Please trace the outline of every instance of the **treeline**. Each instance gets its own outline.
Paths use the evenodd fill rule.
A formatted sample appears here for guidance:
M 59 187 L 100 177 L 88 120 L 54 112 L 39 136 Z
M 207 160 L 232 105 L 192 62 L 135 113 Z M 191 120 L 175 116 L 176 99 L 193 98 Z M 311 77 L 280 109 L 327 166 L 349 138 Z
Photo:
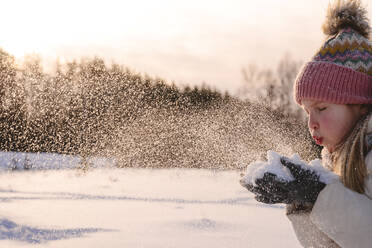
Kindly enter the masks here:
M 315 158 L 320 152 L 311 141 L 304 122 L 298 119 L 295 112 L 288 111 L 290 82 L 296 68 L 283 66 L 282 80 L 276 76 L 273 81 L 270 72 L 255 71 L 247 79 L 249 93 L 258 96 L 259 103 L 249 100 L 243 101 L 204 86 L 180 88 L 174 84 L 168 84 L 163 80 L 136 73 L 118 64 L 106 65 L 102 59 L 94 58 L 55 64 L 55 73 L 45 73 L 40 59 L 36 56 L 26 57 L 21 65 L 16 64 L 14 57 L 0 49 L 0 131 L 0 151 L 47 152 L 78 155 L 85 157 L 93 155 L 97 156 L 116 157 L 119 166 L 128 167 L 181 167 L 231 169 L 244 168 L 249 162 L 259 159 L 265 159 L 267 150 L 274 150 L 286 156 L 296 152 L 306 159 Z M 264 82 L 263 86 L 253 90 L 249 83 Z M 258 89 L 264 89 L 262 95 Z
M 249 101 L 257 101 L 268 106 L 273 110 L 277 111 L 291 117 L 306 120 L 305 112 L 294 102 L 293 88 L 293 84 L 303 62 L 294 60 L 289 54 L 285 54 L 278 63 L 276 68 L 259 68 L 256 64 L 252 64 L 247 67 L 242 69 L 242 73 L 244 81 L 244 85 L 240 88 L 238 93 L 240 97 Z
M 154 109 L 165 109 L 169 111 L 184 112 L 212 108 L 229 101 L 230 97 L 226 94 L 222 94 L 205 86 L 192 88 L 186 87 L 182 89 L 176 86 L 167 84 L 164 80 L 141 75 L 117 64 L 107 66 L 101 58 L 84 59 L 63 64 L 57 62 L 55 73 L 49 74 L 45 73 L 41 65 L 41 60 L 36 56 L 27 56 L 22 65 L 16 65 L 14 57 L 0 49 L 0 97 L 1 101 L 0 112 L 0 128 L 1 132 L 0 151 L 53 152 L 71 154 L 96 154 L 112 146 L 112 142 L 117 135 L 117 130 L 135 121 L 139 116 L 143 116 Z

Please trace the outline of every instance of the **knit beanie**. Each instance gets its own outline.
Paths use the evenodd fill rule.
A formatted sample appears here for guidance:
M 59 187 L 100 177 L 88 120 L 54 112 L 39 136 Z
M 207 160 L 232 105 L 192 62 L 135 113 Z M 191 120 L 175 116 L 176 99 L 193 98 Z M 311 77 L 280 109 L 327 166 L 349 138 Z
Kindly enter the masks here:
M 325 42 L 309 63 L 308 61 L 302 68 L 296 79 L 294 87 L 294 94 L 296 102 L 301 105 L 301 101 L 304 99 L 320 101 L 338 104 L 372 104 L 372 43 L 369 39 L 369 35 L 371 30 L 366 9 L 362 7 L 359 0 L 337 0 L 333 5 L 329 5 L 326 20 L 323 26 L 323 31 L 327 38 Z

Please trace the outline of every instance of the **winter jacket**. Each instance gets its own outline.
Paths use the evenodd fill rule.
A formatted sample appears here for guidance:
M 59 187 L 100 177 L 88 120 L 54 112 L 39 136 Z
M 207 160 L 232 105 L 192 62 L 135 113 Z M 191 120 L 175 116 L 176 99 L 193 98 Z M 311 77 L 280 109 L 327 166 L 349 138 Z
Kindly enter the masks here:
M 372 151 L 370 150 L 365 157 L 365 161 L 367 169 L 367 176 L 365 180 L 365 194 L 360 194 L 345 187 L 340 181 L 336 181 L 327 185 L 320 193 L 312 209 L 308 211 L 304 210 L 295 210 L 290 206 L 287 207 L 287 216 L 291 222 L 299 242 L 305 247 L 327 247 L 358 248 L 372 248 Z M 372 117 L 368 121 L 367 132 L 368 136 L 372 135 Z

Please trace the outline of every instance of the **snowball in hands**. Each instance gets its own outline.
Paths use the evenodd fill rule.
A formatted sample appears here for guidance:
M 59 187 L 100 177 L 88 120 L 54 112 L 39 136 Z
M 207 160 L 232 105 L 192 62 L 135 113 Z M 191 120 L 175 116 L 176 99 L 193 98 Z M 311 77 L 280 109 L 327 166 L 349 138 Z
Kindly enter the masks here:
M 269 172 L 275 175 L 284 182 L 286 181 L 288 182 L 294 180 L 294 179 L 289 169 L 283 166 L 280 160 L 282 156 L 274 151 L 267 151 L 267 157 L 268 161 L 257 161 L 252 163 L 248 165 L 245 175 L 242 177 L 241 182 L 244 187 L 247 183 L 251 185 L 256 186 L 256 180 L 263 178 L 265 173 Z M 303 169 L 308 170 L 314 171 L 319 177 L 319 181 L 328 184 L 335 180 L 339 180 L 339 176 L 327 169 L 321 164 L 321 160 L 317 159 L 312 161 L 308 164 L 301 160 L 297 154 L 295 154 L 288 160 L 293 163 L 300 165 Z
M 267 204 L 284 203 L 289 204 L 293 203 L 300 204 L 314 204 L 321 190 L 333 180 L 337 180 L 338 176 L 326 169 L 321 165 L 320 160 L 314 160 L 309 165 L 304 162 L 296 155 L 291 158 L 284 157 L 272 151 L 268 151 L 268 162 L 255 162 L 248 166 L 246 175 L 241 179 L 240 183 L 255 195 L 256 200 Z

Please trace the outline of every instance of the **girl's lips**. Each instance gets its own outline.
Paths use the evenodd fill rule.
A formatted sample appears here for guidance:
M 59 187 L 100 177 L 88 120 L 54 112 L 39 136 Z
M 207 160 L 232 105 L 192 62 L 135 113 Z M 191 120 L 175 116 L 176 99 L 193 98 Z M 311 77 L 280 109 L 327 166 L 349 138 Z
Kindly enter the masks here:
M 313 138 L 319 146 L 320 145 L 322 144 L 323 139 L 324 138 L 320 137 L 313 136 Z

